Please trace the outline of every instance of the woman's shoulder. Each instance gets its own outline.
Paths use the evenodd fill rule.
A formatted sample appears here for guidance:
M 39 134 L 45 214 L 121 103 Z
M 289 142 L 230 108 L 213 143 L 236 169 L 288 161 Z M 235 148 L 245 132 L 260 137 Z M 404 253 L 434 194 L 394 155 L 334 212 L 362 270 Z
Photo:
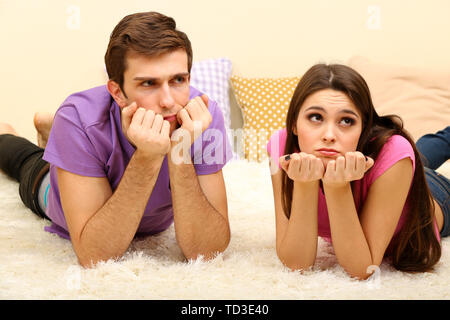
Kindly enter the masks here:
M 411 144 L 404 136 L 396 134 L 389 137 L 384 147 L 388 147 L 388 148 L 393 146 L 397 148 L 411 149 L 412 151 L 412 147 Z
M 382 148 L 377 159 L 384 162 L 394 161 L 395 162 L 402 159 L 407 156 L 409 156 L 413 162 L 414 165 L 415 161 L 414 150 L 410 142 L 404 137 L 400 135 L 393 135 L 388 139 Z
M 413 147 L 409 141 L 404 137 L 400 135 L 393 135 L 387 140 L 382 148 L 379 153 L 371 170 L 369 174 L 370 178 L 369 179 L 373 181 L 399 161 L 405 158 L 410 158 L 412 162 L 413 170 L 414 172 L 415 168 L 415 155 Z

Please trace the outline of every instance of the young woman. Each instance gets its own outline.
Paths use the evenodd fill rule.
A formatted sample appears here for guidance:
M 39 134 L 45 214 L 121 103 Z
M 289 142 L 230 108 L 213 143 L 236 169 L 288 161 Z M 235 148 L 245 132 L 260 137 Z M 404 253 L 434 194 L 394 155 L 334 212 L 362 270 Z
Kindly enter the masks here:
M 331 242 L 339 264 L 353 277 L 366 280 L 371 274 L 371 267 L 380 265 L 385 256 L 391 257 L 393 265 L 397 270 L 422 272 L 429 270 L 437 263 L 441 256 L 440 237 L 449 235 L 449 180 L 430 169 L 425 173 L 421 159 L 412 139 L 403 128 L 401 119 L 396 116 L 379 116 L 375 111 L 367 84 L 359 74 L 347 66 L 318 64 L 308 70 L 299 82 L 291 101 L 286 120 L 286 128 L 275 133 L 271 138 L 267 147 L 271 159 L 272 177 L 276 217 L 276 251 L 281 261 L 291 269 L 304 270 L 313 266 L 316 258 L 318 235 Z

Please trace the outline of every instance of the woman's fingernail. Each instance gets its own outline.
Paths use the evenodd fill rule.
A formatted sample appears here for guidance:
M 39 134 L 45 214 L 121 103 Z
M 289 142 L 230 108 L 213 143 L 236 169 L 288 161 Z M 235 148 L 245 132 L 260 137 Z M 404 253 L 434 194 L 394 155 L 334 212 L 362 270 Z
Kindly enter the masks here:
M 286 161 L 290 160 L 291 156 L 292 155 L 288 155 L 286 156 L 285 157 L 285 161 Z

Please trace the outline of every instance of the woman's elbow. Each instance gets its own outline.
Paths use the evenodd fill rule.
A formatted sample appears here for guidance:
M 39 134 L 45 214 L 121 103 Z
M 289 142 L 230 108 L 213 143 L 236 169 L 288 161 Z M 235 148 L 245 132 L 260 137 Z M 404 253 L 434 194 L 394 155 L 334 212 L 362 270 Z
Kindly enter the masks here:
M 375 265 L 369 265 L 368 267 L 361 269 L 350 270 L 346 270 L 350 277 L 354 278 L 358 280 L 364 281 L 368 279 L 373 276 L 374 277 L 378 277 L 380 272 L 379 266 Z
M 284 253 L 281 250 L 277 249 L 277 255 L 279 259 L 282 263 L 292 271 L 307 271 L 311 269 L 314 265 L 315 261 L 315 258 L 311 259 L 295 256 L 291 256 Z

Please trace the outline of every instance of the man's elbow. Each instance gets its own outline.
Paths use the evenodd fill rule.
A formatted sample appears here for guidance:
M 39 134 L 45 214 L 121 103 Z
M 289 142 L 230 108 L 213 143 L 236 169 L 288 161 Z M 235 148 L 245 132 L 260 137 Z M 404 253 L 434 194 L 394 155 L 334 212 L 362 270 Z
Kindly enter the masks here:
M 97 264 L 101 262 L 105 262 L 111 260 L 115 260 L 119 259 L 122 255 L 112 255 L 104 253 L 102 254 L 96 254 L 84 252 L 78 250 L 78 253 L 76 250 L 75 252 L 78 259 L 79 264 L 84 268 L 88 269 L 90 268 L 94 268 Z
M 119 258 L 117 257 L 92 257 L 86 257 L 80 258 L 82 257 L 78 257 L 78 261 L 81 266 L 86 269 L 93 268 L 99 263 L 102 262 L 106 262 L 110 260 L 116 260 Z
M 81 254 L 77 253 L 77 255 L 78 261 L 81 266 L 86 269 L 92 268 L 96 266 L 96 264 L 100 262 L 110 260 L 108 259 L 102 258 L 95 256 L 87 254 Z
M 98 261 L 90 254 L 84 249 L 79 241 L 74 241 L 72 238 L 72 246 L 75 254 L 78 260 L 78 263 L 84 268 L 89 269 L 87 268 L 92 268 Z
M 82 258 L 78 257 L 78 261 L 81 266 L 86 269 L 87 269 L 91 268 L 95 266 L 96 262 L 92 261 L 94 260 Z
M 188 260 L 196 260 L 201 257 L 206 261 L 214 259 L 216 256 L 222 253 L 226 250 L 228 246 L 230 241 L 230 237 L 229 232 L 221 241 L 217 243 L 212 247 L 202 248 L 204 249 L 196 248 L 192 248 L 189 250 L 183 250 L 184 257 Z

